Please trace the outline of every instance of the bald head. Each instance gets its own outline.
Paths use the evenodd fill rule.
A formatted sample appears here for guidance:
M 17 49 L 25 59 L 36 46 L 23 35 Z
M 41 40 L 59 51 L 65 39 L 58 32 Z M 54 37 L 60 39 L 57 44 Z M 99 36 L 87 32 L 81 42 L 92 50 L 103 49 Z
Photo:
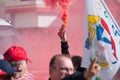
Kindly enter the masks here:
M 61 54 L 59 55 L 57 55 L 53 56 L 50 62 L 49 66 L 50 70 L 49 68 L 50 72 L 49 70 L 50 74 L 51 80 L 60 80 L 66 76 L 71 74 L 74 73 L 74 69 L 72 61 L 70 56 Z

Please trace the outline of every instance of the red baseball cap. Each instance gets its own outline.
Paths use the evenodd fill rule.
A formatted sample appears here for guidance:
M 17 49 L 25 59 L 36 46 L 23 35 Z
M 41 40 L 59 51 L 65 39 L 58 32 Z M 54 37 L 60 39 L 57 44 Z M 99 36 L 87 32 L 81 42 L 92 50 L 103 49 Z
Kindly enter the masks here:
M 4 59 L 8 61 L 15 61 L 26 60 L 31 62 L 30 58 L 29 60 L 28 58 L 25 50 L 21 47 L 15 46 L 13 46 L 9 48 L 4 54 Z

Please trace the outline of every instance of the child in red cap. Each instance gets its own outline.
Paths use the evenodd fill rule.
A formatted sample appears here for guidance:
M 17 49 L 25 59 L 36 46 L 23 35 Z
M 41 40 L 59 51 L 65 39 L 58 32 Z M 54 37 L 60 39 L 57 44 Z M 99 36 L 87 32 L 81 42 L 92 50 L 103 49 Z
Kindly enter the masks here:
M 28 59 L 26 51 L 21 47 L 17 46 L 13 46 L 9 48 L 4 54 L 4 59 L 10 62 L 14 68 L 17 68 L 15 69 L 21 70 L 21 72 L 17 72 L 15 75 L 15 79 L 20 80 L 33 80 L 33 77 L 31 77 L 32 75 L 33 74 L 29 75 L 27 75 L 31 73 L 28 73 L 27 68 L 27 61 L 30 61 L 31 63 L 30 59 Z

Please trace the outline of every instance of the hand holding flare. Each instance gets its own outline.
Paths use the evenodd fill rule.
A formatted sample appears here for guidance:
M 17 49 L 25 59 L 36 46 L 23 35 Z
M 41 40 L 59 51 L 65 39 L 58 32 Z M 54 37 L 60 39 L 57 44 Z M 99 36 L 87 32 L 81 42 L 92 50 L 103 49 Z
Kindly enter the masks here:
M 58 35 L 62 42 L 63 40 L 63 42 L 66 41 L 66 35 L 65 26 L 62 24 L 59 30 Z

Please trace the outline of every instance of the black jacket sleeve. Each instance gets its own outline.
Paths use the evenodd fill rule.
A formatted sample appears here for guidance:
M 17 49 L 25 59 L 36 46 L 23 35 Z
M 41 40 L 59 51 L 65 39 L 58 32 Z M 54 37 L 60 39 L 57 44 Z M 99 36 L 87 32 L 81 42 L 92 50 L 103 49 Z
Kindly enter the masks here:
M 70 54 L 69 51 L 68 47 L 69 48 L 67 41 L 63 42 L 61 42 L 61 50 L 62 54 L 68 54 L 69 55 Z

